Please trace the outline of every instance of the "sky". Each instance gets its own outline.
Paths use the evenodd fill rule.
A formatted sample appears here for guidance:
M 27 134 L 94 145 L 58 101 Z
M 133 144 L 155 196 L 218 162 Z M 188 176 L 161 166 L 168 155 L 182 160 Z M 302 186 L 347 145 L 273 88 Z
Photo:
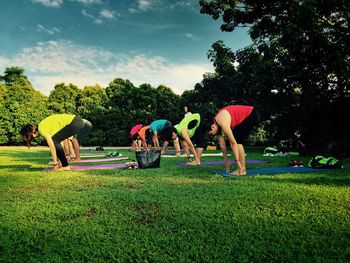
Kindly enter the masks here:
M 35 88 L 47 96 L 57 83 L 73 84 L 81 88 L 98 84 L 104 88 L 116 78 L 129 79 L 136 87 L 145 82 L 155 87 L 165 85 L 169 87 L 177 94 L 181 95 L 183 91 L 193 89 L 195 84 L 201 81 L 204 73 L 213 72 L 213 66 L 207 57 L 207 53 L 215 41 L 221 40 L 234 51 L 243 48 L 251 43 L 249 36 L 245 29 L 238 29 L 232 32 L 224 32 L 220 30 L 221 20 L 216 21 L 206 14 L 200 14 L 199 0 L 0 0 L 0 76 L 7 67 L 16 66 L 24 68 L 24 73 Z

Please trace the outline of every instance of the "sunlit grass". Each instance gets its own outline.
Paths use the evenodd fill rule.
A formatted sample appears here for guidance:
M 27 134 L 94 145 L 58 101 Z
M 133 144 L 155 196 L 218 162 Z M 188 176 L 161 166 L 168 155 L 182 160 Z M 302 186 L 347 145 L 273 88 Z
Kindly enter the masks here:
M 350 256 L 350 188 L 349 159 L 344 160 L 345 166 L 344 170 L 304 174 L 284 174 L 269 176 L 265 175 L 239 178 L 224 178 L 215 174 L 222 166 L 211 166 L 189 167 L 175 165 L 176 161 L 182 159 L 162 158 L 160 169 L 134 170 L 115 169 L 92 171 L 75 171 L 56 173 L 42 173 L 49 160 L 48 151 L 44 148 L 1 149 L 0 156 L 0 262 L 29 261 L 37 262 L 48 261 L 90 261 L 105 262 L 126 261 L 177 262 L 181 261 L 240 262 L 273 261 L 296 262 L 331 261 L 346 262 Z M 264 158 L 259 149 L 253 148 L 248 152 L 247 159 L 264 159 L 271 162 L 263 165 L 249 165 L 248 168 L 286 166 L 291 157 Z M 204 160 L 221 160 L 223 157 L 205 157 Z M 135 158 L 131 152 L 124 150 L 123 155 Z M 297 157 L 306 163 L 311 157 Z

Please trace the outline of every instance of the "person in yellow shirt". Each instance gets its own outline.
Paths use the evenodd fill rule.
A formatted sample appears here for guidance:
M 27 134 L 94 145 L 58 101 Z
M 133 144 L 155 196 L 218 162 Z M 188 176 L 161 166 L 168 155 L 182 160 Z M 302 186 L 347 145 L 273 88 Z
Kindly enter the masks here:
M 40 134 L 40 135 L 44 137 L 50 149 L 50 151 L 53 161 L 54 170 L 59 171 L 70 170 L 66 156 L 62 146 L 61 142 L 72 136 L 76 135 L 83 128 L 84 124 L 83 120 L 75 115 L 69 114 L 56 114 L 48 117 L 41 121 L 38 125 L 32 124 L 28 124 L 22 127 L 20 133 L 26 146 L 30 147 L 32 140 Z
M 81 143 L 84 142 L 90 133 L 92 129 L 92 123 L 86 119 L 82 119 L 84 124 L 82 129 L 79 132 L 79 133 L 65 140 L 64 145 L 64 147 L 66 155 L 68 162 L 79 162 L 81 161 L 80 150 Z

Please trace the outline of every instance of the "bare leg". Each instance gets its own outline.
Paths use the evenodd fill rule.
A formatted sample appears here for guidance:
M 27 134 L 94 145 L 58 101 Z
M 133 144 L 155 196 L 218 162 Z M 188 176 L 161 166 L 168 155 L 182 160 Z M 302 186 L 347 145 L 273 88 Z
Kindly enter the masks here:
M 180 147 L 179 139 L 178 138 L 174 141 L 173 141 L 176 153 L 176 156 L 180 156 L 181 155 L 180 150 L 181 150 Z
M 241 164 L 242 169 L 236 168 L 238 169 L 233 172 L 234 175 L 246 175 L 246 168 L 245 151 L 244 146 L 241 144 L 236 145 L 238 146 L 239 160 Z
M 79 162 L 77 161 L 81 161 L 80 150 L 80 148 L 78 140 L 75 138 L 73 138 L 72 141 L 72 143 L 75 155 L 75 160 L 73 161 Z

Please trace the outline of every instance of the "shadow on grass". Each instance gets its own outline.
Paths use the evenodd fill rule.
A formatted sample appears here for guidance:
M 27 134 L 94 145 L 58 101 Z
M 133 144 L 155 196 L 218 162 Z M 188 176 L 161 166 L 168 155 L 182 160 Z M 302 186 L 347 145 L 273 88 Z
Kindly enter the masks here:
M 0 165 L 0 169 L 15 171 L 38 171 L 43 169 L 41 168 L 37 168 L 36 166 L 34 169 L 32 165 Z
M 302 184 L 309 185 L 313 185 L 336 186 L 349 186 L 350 184 L 350 176 L 344 175 L 339 175 L 335 173 L 338 171 L 323 171 L 322 174 L 312 175 L 314 174 L 309 174 L 309 178 L 305 173 L 302 178 L 283 178 L 283 174 L 276 175 L 273 177 L 269 176 L 264 178 L 265 177 L 261 175 L 259 179 L 260 180 L 268 182 L 281 183 Z

